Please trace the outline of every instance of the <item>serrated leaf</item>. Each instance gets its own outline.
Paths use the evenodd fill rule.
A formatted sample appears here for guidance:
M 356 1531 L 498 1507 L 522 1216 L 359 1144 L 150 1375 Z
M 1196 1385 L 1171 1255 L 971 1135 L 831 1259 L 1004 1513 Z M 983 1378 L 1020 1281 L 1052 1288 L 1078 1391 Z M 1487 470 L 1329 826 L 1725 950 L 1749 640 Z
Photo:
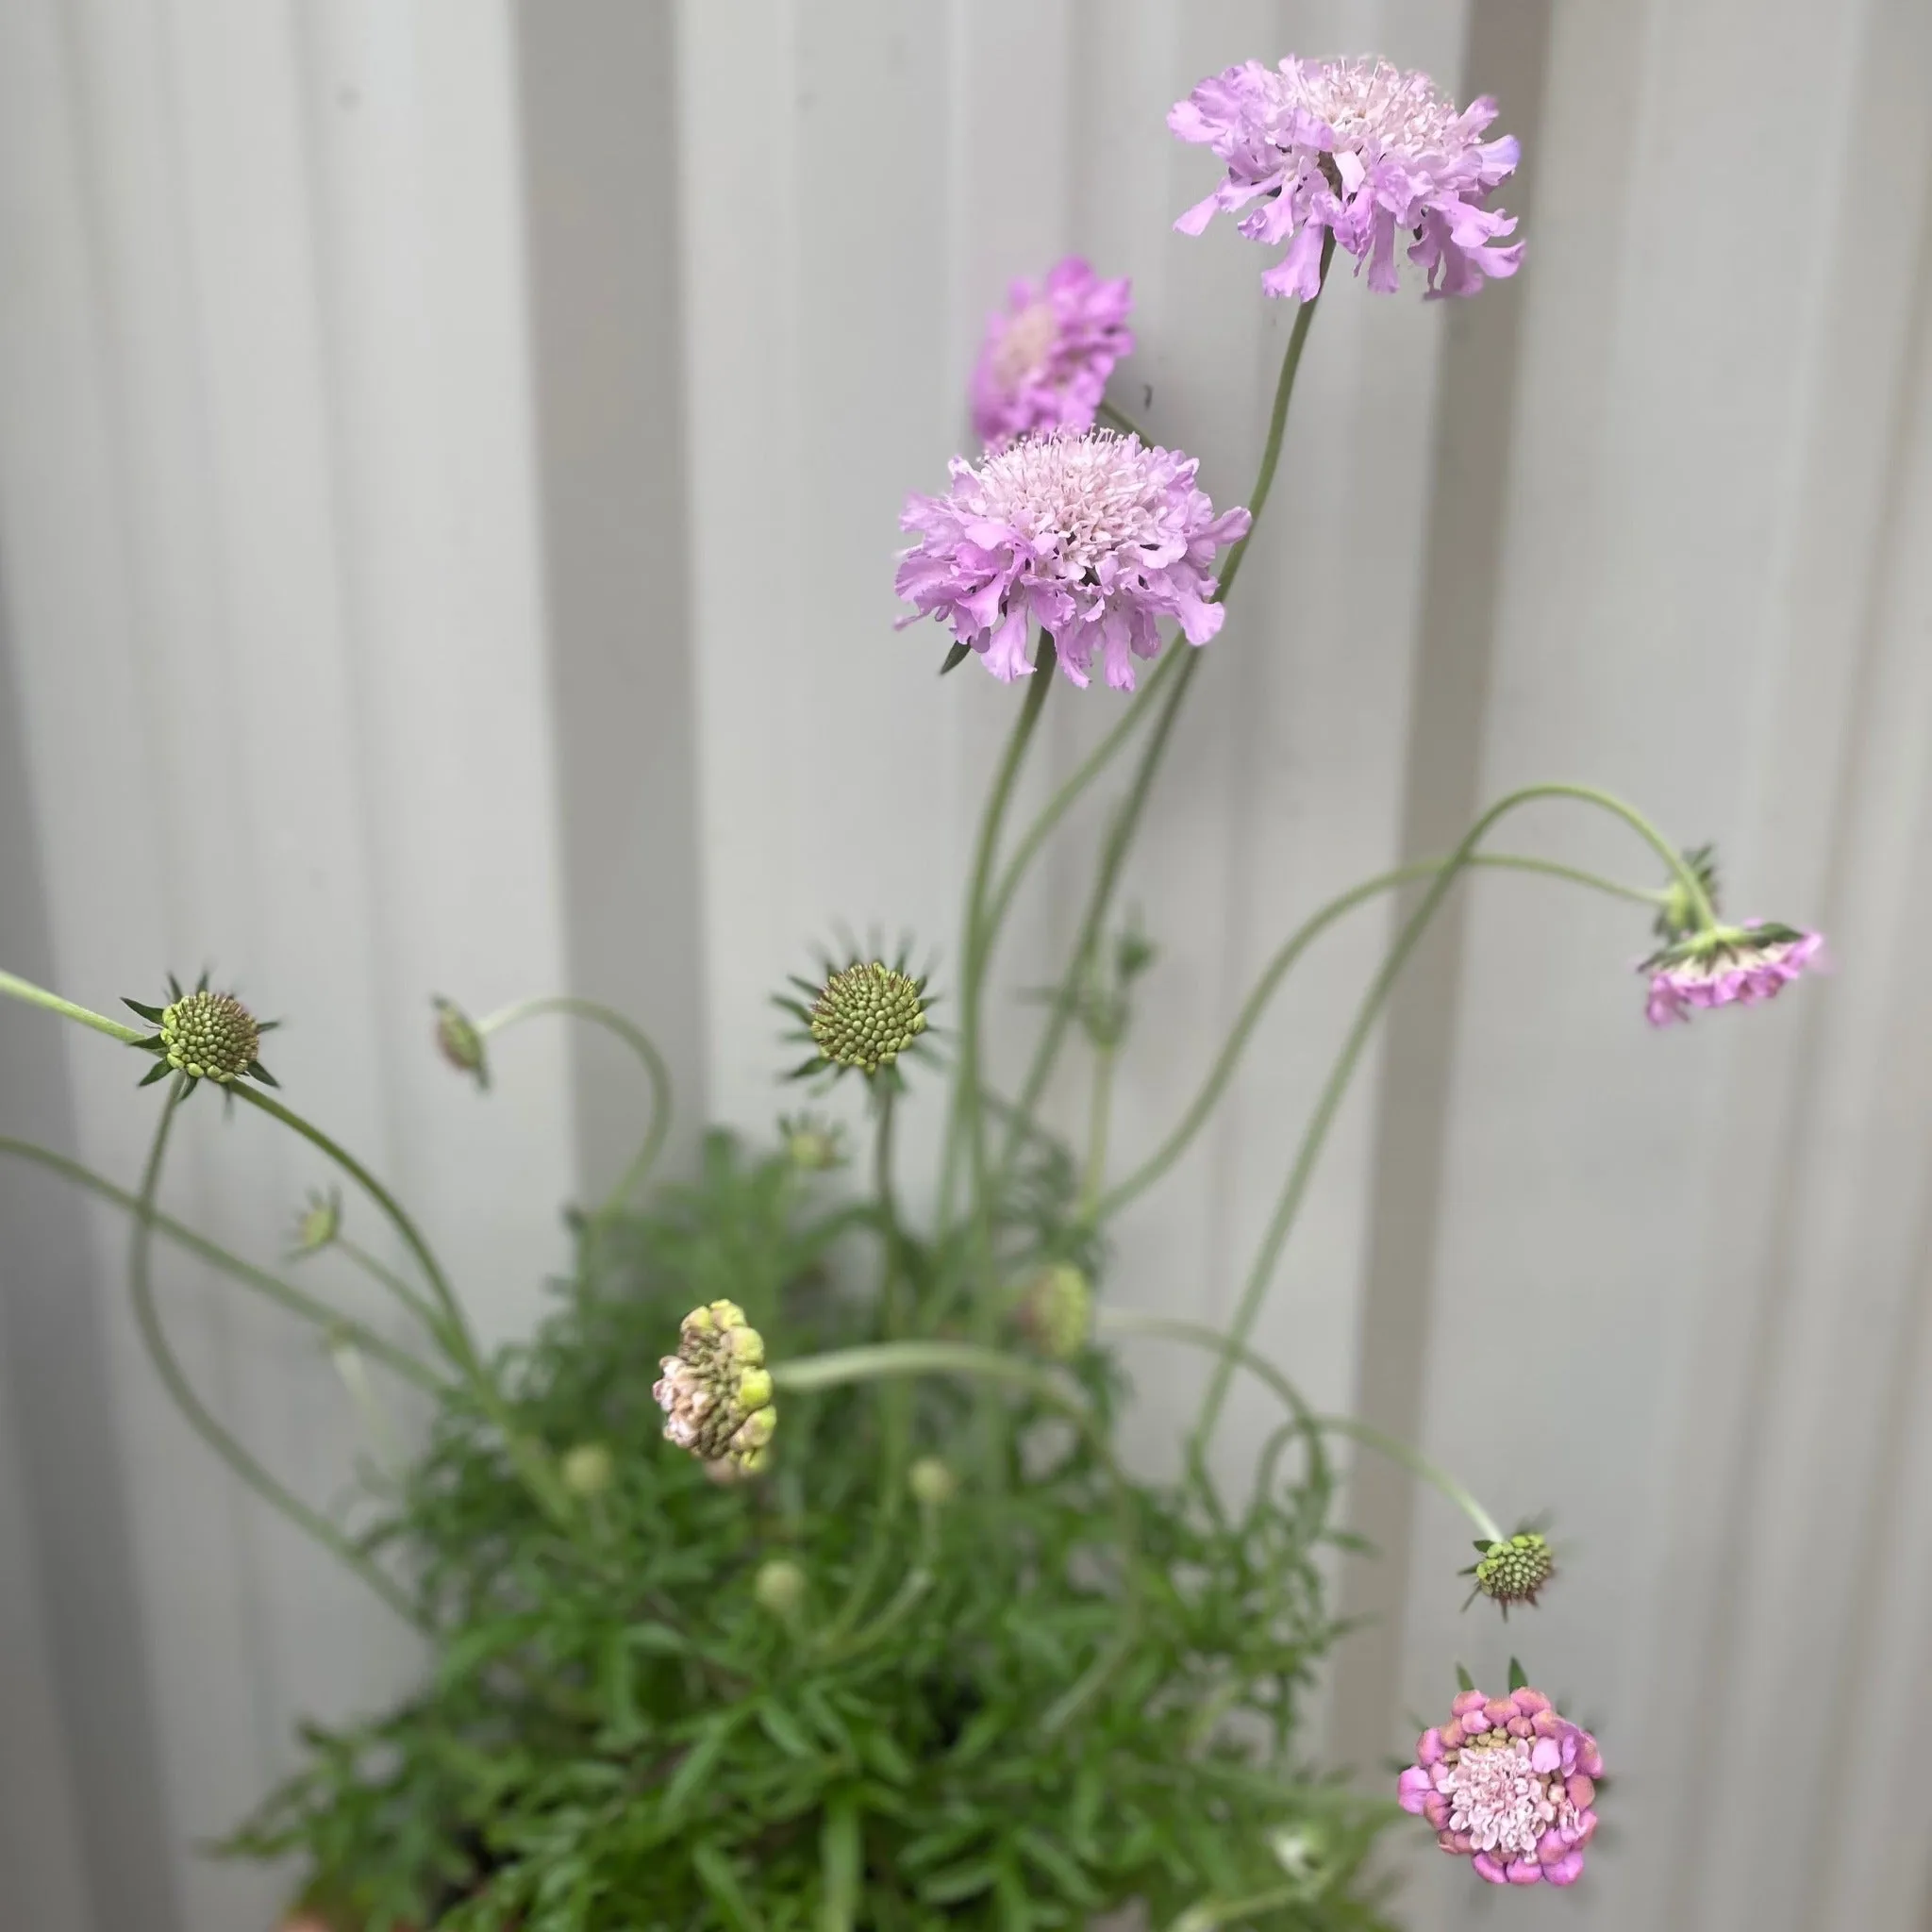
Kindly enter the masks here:
M 970 645 L 956 641 L 949 648 L 939 674 L 942 677 L 949 674 L 964 661 L 971 650 Z
M 1465 1692 L 1472 1691 L 1476 1688 L 1474 1679 L 1464 1666 L 1459 1661 L 1456 1666 L 1456 1674 L 1459 1689 Z
M 1519 1660 L 1512 1656 L 1508 1664 L 1508 1688 L 1511 1692 L 1526 1688 L 1529 1680 Z

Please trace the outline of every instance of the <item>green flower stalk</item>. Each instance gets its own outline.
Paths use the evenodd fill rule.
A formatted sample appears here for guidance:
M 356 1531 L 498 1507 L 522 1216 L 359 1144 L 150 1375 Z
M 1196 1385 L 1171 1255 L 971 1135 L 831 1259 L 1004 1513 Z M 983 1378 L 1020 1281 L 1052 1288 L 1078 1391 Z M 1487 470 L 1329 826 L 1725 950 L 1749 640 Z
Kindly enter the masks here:
M 766 1370 L 763 1340 L 735 1303 L 721 1300 L 692 1310 L 683 1319 L 677 1354 L 661 1357 L 662 1375 L 652 1393 L 667 1417 L 662 1435 L 723 1474 L 733 1476 L 755 1474 L 766 1465 L 776 1418 L 771 1374 Z

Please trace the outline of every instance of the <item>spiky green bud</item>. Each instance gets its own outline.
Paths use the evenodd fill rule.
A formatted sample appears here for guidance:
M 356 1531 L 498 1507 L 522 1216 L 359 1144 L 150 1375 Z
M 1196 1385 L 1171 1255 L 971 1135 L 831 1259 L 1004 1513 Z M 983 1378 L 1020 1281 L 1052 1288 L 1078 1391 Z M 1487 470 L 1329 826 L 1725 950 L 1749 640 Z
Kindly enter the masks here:
M 453 1068 L 474 1077 L 480 1089 L 489 1089 L 490 1074 L 484 1036 L 463 1009 L 453 1001 L 439 995 L 433 1001 L 436 1015 L 435 1041 L 439 1051 Z
M 855 964 L 831 975 L 822 987 L 808 1014 L 808 1027 L 823 1059 L 841 1069 L 856 1069 L 870 1076 L 894 1065 L 926 1029 L 927 1020 L 923 998 L 924 982 L 877 961 Z
M 308 1197 L 308 1207 L 296 1220 L 291 1252 L 297 1257 L 315 1253 L 332 1244 L 339 1235 L 341 1223 L 341 1205 L 340 1193 L 332 1190 L 326 1194 L 312 1191 Z
M 843 1164 L 842 1131 L 838 1124 L 810 1113 L 780 1119 L 779 1130 L 786 1156 L 794 1169 L 804 1173 L 827 1172 Z
M 1479 1557 L 1473 1570 L 1476 1591 L 1504 1607 L 1505 1614 L 1511 1604 L 1536 1603 L 1538 1593 L 1555 1575 L 1554 1557 L 1546 1538 L 1536 1531 L 1522 1531 L 1501 1541 L 1478 1544 Z
M 193 1078 L 226 1084 L 248 1074 L 258 1061 L 260 1027 L 246 1007 L 232 994 L 198 989 L 175 999 L 162 1010 L 159 1023 L 162 1057 L 170 1067 Z
M 609 1488 L 614 1476 L 614 1458 L 608 1447 L 601 1442 L 590 1441 L 577 1444 L 567 1452 L 561 1461 L 561 1476 L 565 1489 L 575 1496 L 587 1499 L 601 1494 Z

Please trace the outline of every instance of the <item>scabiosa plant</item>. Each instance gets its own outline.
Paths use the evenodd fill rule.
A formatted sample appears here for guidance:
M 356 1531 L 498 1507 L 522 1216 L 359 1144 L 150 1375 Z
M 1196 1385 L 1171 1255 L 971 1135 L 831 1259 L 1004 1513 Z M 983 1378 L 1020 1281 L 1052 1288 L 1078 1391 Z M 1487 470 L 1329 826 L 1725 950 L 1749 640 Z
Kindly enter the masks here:
M 1470 1858 L 1477 1874 L 1492 1884 L 1569 1886 L 1582 1874 L 1585 1848 L 1596 1830 L 1595 1786 L 1604 1769 L 1595 1738 L 1557 1713 L 1547 1696 L 1524 1685 L 1502 1698 L 1486 1698 L 1478 1689 L 1464 1690 L 1454 1700 L 1449 1723 L 1424 1732 L 1417 1744 L 1417 1762 L 1400 1774 L 1397 1790 L 1403 1809 L 1428 1820 L 1443 1851 Z
M 677 1354 L 661 1357 L 662 1374 L 652 1392 L 666 1416 L 664 1437 L 725 1474 L 751 1474 L 765 1466 L 776 1419 L 772 1378 L 765 1367 L 764 1340 L 735 1303 L 722 1300 L 691 1310 L 681 1323 Z
M 1824 941 L 1821 934 L 1778 924 L 1751 921 L 1740 926 L 1718 925 L 1697 932 L 1668 945 L 1641 963 L 1639 970 L 1650 977 L 1645 1015 L 1655 1026 L 1688 1021 L 1694 1009 L 1768 1001 L 1822 961 Z
M 1169 115 L 1169 126 L 1184 141 L 1206 145 L 1227 165 L 1224 182 L 1174 225 L 1183 233 L 1199 235 L 1216 212 L 1261 203 L 1239 224 L 1241 234 L 1271 246 L 1288 243 L 1288 253 L 1261 277 L 1265 293 L 1311 300 L 1319 289 L 1324 234 L 1368 269 L 1370 289 L 1391 293 L 1399 285 L 1394 245 L 1399 230 L 1410 233 L 1409 260 L 1425 269 L 1429 296 L 1470 296 L 1489 278 L 1514 275 L 1524 245 L 1493 245 L 1515 229 L 1514 218 L 1482 207 L 1484 198 L 1514 171 L 1521 152 L 1515 139 L 1478 140 L 1498 112 L 1494 101 L 1483 96 L 1459 112 L 1426 75 L 1376 59 L 1305 60 L 1290 55 L 1274 70 L 1252 59 L 1202 81 Z
M 139 1084 L 146 1087 L 175 1073 L 186 1079 L 191 1089 L 203 1078 L 224 1087 L 251 1078 L 272 1087 L 278 1084 L 258 1060 L 261 1036 L 279 1023 L 259 1021 L 233 992 L 211 991 L 207 973 L 188 992 L 170 975 L 171 1001 L 162 1008 L 124 998 L 124 1005 L 158 1027 L 156 1034 L 130 1041 L 137 1049 L 156 1056 L 158 1062 Z
M 990 447 L 1001 446 L 1017 436 L 1061 428 L 1081 431 L 1092 425 L 1109 375 L 1118 360 L 1132 353 L 1134 338 L 1125 322 L 1132 306 L 1128 280 L 1100 278 L 1083 258 L 1068 256 L 1049 272 L 1042 286 L 1020 279 L 1011 285 L 1008 308 L 991 313 L 971 385 L 974 432 Z
M 920 539 L 902 558 L 895 584 L 901 597 L 951 627 L 958 652 L 972 650 L 1004 682 L 1032 673 L 1025 650 L 1029 622 L 1054 637 L 1060 667 L 1076 685 L 1087 686 L 1096 656 L 1111 687 L 1133 690 L 1135 658 L 1153 658 L 1163 647 L 1158 619 L 1172 618 L 1191 644 L 1204 644 L 1220 631 L 1224 613 L 1216 603 L 1215 553 L 1246 534 L 1251 521 L 1245 508 L 1219 512 L 1195 482 L 1196 460 L 1110 430 L 1027 438 L 976 464 L 956 458 L 945 496 L 911 495 L 900 523 Z
M 1475 1544 L 1479 1560 L 1462 1573 L 1474 1578 L 1470 1603 L 1479 1593 L 1499 1605 L 1506 1621 L 1511 1605 L 1536 1605 L 1540 1591 L 1551 1582 L 1556 1574 L 1554 1555 L 1547 1540 L 1541 1532 L 1524 1529 L 1507 1538 L 1478 1540 Z

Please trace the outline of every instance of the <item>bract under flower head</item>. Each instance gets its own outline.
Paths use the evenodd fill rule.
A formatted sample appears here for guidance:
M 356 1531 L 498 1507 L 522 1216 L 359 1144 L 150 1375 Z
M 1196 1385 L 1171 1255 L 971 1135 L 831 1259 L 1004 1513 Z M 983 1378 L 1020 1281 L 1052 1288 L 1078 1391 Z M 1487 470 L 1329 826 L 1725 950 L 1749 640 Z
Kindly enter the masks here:
M 1168 125 L 1183 141 L 1208 145 L 1228 167 L 1224 182 L 1174 224 L 1184 234 L 1201 234 L 1214 214 L 1261 201 L 1239 225 L 1241 234 L 1272 246 L 1287 242 L 1287 256 L 1261 277 L 1265 293 L 1311 300 L 1319 291 L 1323 235 L 1367 266 L 1370 289 L 1391 293 L 1399 284 L 1394 250 L 1398 230 L 1411 233 L 1408 259 L 1426 269 L 1428 296 L 1473 295 L 1487 278 L 1514 275 L 1524 244 L 1491 245 L 1515 229 L 1515 219 L 1480 204 L 1515 169 L 1521 150 L 1514 138 L 1478 141 L 1498 111 L 1487 96 L 1460 111 L 1420 72 L 1406 73 L 1380 59 L 1304 60 L 1291 55 L 1274 70 L 1253 59 L 1204 80 L 1169 112 Z
M 937 617 L 1003 681 L 1031 674 L 1026 649 L 1029 621 L 1056 639 L 1060 667 L 1083 688 L 1097 655 L 1112 687 L 1134 689 L 1134 659 L 1156 657 L 1162 645 L 1156 620 L 1174 617 L 1189 642 L 1202 645 L 1218 632 L 1224 618 L 1212 572 L 1217 550 L 1245 535 L 1251 519 L 1241 508 L 1217 515 L 1208 495 L 1195 486 L 1195 460 L 1108 430 L 1024 439 L 975 464 L 956 458 L 948 494 L 910 496 L 900 523 L 920 540 L 902 558 L 895 588 L 921 614 Z
M 1569 1886 L 1582 1874 L 1585 1849 L 1596 1830 L 1595 1782 L 1604 1771 L 1595 1738 L 1557 1713 L 1547 1696 L 1526 1686 L 1493 1700 L 1474 1689 L 1455 1697 L 1450 1723 L 1425 1731 L 1417 1743 L 1417 1760 L 1398 1779 L 1398 1799 L 1404 1809 L 1427 1819 L 1443 1852 L 1470 1857 L 1476 1873 L 1491 1884 Z
M 1011 284 L 1008 309 L 992 312 L 972 382 L 973 427 L 988 446 L 1001 445 L 1018 435 L 1059 428 L 1083 430 L 1092 425 L 1108 378 L 1117 361 L 1133 351 L 1134 338 L 1124 323 L 1132 303 L 1127 279 L 1102 280 L 1079 257 L 1068 257 L 1049 271 L 1042 287 L 1022 279 Z
M 1750 921 L 1740 926 L 1717 926 L 1679 941 L 1642 961 L 1638 970 L 1650 975 L 1646 1015 L 1652 1024 L 1659 1026 L 1689 1019 L 1691 1010 L 1733 1004 L 1755 1004 L 1774 998 L 1785 986 L 1823 961 L 1824 936 L 1774 923 Z
M 660 1358 L 663 1373 L 652 1394 L 667 1416 L 663 1435 L 724 1475 L 751 1474 L 765 1465 L 776 1420 L 772 1378 L 764 1364 L 764 1341 L 734 1302 L 719 1301 L 692 1309 L 681 1322 L 678 1353 Z

